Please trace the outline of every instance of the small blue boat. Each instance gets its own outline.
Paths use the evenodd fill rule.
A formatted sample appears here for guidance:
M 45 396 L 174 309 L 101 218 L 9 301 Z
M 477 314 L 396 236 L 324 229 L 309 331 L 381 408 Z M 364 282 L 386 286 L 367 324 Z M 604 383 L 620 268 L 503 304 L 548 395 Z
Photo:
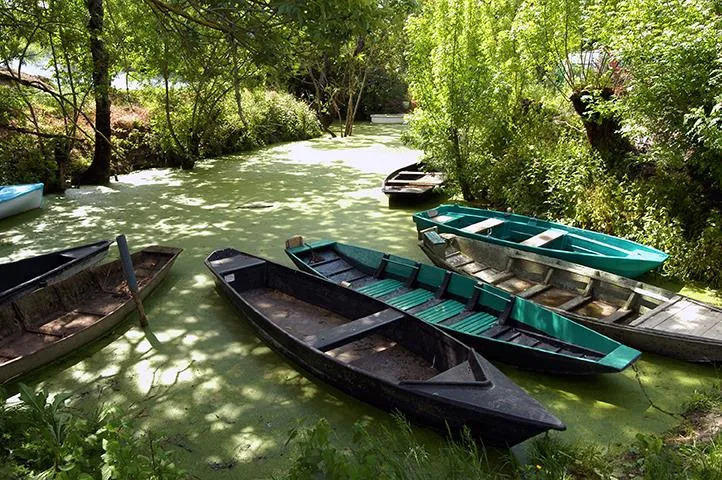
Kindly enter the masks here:
M 663 264 L 669 256 L 662 251 L 625 239 L 521 215 L 454 205 L 441 205 L 433 209 L 414 214 L 413 218 L 418 231 L 437 226 L 440 233 L 452 233 L 460 236 L 552 257 L 632 278 L 637 277 Z
M 0 219 L 12 216 L 32 209 L 39 208 L 42 203 L 44 183 L 36 183 L 34 184 L 0 186 Z

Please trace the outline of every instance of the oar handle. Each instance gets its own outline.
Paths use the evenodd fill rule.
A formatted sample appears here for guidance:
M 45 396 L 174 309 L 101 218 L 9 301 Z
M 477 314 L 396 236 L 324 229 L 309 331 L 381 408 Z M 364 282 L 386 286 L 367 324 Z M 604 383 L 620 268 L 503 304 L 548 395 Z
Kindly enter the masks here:
M 132 297 L 139 313 L 140 323 L 142 327 L 148 326 L 148 322 L 139 294 L 138 285 L 134 270 L 130 253 L 125 235 L 122 234 L 117 236 L 116 240 L 120 254 L 122 268 Z

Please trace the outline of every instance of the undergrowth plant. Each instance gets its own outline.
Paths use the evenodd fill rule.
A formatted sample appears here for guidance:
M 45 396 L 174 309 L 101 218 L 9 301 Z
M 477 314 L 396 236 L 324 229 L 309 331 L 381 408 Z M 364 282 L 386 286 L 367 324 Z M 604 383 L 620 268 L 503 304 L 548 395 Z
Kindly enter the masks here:
M 304 430 L 294 429 L 289 438 L 289 442 L 293 441 L 293 462 L 289 470 L 277 479 L 300 480 L 323 478 L 338 480 L 375 479 L 422 480 L 444 478 L 449 480 L 460 479 L 495 479 L 516 478 L 509 470 L 512 461 L 507 457 L 498 462 L 489 462 L 485 449 L 473 440 L 469 431 L 465 430 L 459 439 L 450 440 L 442 447 L 435 451 L 430 451 L 415 439 L 410 425 L 403 417 L 396 415 L 393 428 L 382 427 L 372 430 L 363 423 L 355 424 L 351 444 L 346 447 L 339 447 L 330 424 L 323 418 L 314 426 Z
M 169 453 L 162 448 L 160 439 L 147 432 L 138 431 L 119 409 L 112 408 L 100 413 L 84 414 L 67 406 L 68 394 L 58 394 L 51 399 L 45 390 L 35 391 L 20 383 L 19 388 L 20 403 L 8 407 L 3 400 L 0 407 L 0 478 L 9 480 L 31 478 L 47 480 L 91 480 L 96 479 L 174 480 L 184 478 L 185 474 L 175 466 Z

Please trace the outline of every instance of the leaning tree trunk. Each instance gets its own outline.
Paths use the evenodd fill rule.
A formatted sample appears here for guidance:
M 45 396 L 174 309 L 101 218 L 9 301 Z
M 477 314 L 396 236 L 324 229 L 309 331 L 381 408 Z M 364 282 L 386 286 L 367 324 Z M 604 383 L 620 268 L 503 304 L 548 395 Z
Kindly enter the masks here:
M 105 184 L 109 183 L 110 171 L 111 147 L 110 141 L 111 135 L 111 104 L 109 96 L 110 81 L 109 76 L 109 57 L 102 38 L 104 10 L 102 0 L 85 0 L 90 16 L 88 26 L 93 67 L 92 75 L 96 109 L 95 116 L 95 143 L 93 160 L 90 166 L 80 177 L 80 183 L 87 184 Z

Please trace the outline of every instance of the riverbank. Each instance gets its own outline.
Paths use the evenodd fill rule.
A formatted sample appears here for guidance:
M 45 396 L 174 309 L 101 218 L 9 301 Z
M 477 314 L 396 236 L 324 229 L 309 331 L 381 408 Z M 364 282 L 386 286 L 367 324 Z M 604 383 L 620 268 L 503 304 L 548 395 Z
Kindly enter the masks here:
M 202 261 L 211 250 L 230 245 L 289 264 L 283 252 L 283 240 L 298 233 L 310 239 L 333 238 L 389 251 L 420 261 L 428 261 L 418 248 L 411 213 L 431 205 L 390 208 L 379 187 L 386 173 L 416 160 L 421 153 L 401 146 L 401 126 L 358 125 L 354 137 L 304 141 L 198 162 L 194 171 L 161 169 L 132 172 L 106 187 L 85 187 L 46 197 L 46 207 L 0 222 L 0 257 L 9 260 L 51 249 L 126 233 L 132 249 L 156 243 L 179 246 L 185 249 L 167 280 L 145 304 L 151 324 L 150 334 L 145 334 L 131 317 L 122 329 L 80 354 L 25 381 L 31 384 L 47 386 L 51 392 L 72 391 L 76 405 L 89 410 L 110 401 L 136 413 L 141 426 L 163 436 L 182 468 L 201 479 L 266 478 L 289 467 L 288 435 L 300 423 L 310 427 L 324 416 L 340 439 L 350 442 L 357 420 L 373 420 L 374 424 L 394 428 L 392 417 L 303 375 L 266 347 L 217 293 Z M 681 412 L 682 402 L 718 379 L 715 369 L 644 354 L 639 364 L 639 378 L 633 370 L 597 378 L 550 377 L 502 366 L 502 370 L 570 426 L 561 436 L 570 443 L 580 440 L 599 446 L 630 445 L 638 435 L 661 434 L 681 421 L 651 406 L 648 398 L 665 411 Z M 444 444 L 442 437 L 425 429 L 413 427 L 413 438 L 433 454 Z M 707 298 L 720 299 L 719 293 L 710 291 Z

